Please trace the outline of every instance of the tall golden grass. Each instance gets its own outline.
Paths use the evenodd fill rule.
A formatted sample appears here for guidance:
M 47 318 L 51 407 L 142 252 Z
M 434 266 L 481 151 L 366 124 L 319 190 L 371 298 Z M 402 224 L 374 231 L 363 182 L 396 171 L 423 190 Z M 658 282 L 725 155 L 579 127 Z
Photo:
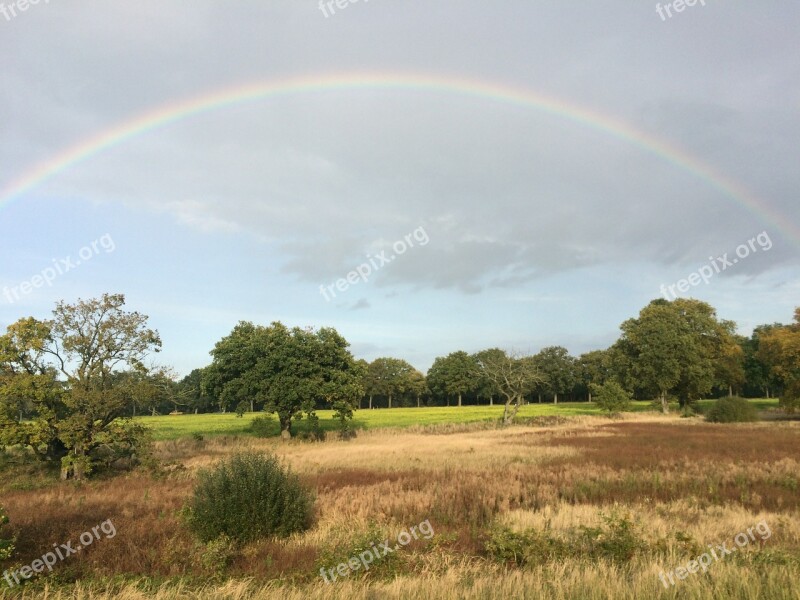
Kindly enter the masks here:
M 157 453 L 168 468 L 158 475 L 142 472 L 87 483 L 55 482 L 25 490 L 10 477 L 0 483 L 0 501 L 6 508 L 18 538 L 15 564 L 28 564 L 55 544 L 73 540 L 96 523 L 112 518 L 118 533 L 59 564 L 54 574 L 21 590 L 5 588 L 0 579 L 0 598 L 126 599 L 151 598 L 549 598 L 798 598 L 799 561 L 785 558 L 800 555 L 800 468 L 797 457 L 800 423 L 780 423 L 719 426 L 686 419 L 641 415 L 618 420 L 589 417 L 506 429 L 475 427 L 374 431 L 360 434 L 356 440 L 316 443 L 228 438 L 160 442 Z M 317 492 L 318 523 L 312 530 L 283 541 L 264 541 L 233 550 L 223 571 L 209 557 L 209 548 L 195 541 L 183 525 L 178 513 L 191 492 L 197 470 L 244 447 L 275 452 Z M 623 566 L 574 558 L 517 569 L 499 563 L 487 553 L 485 543 L 492 526 L 564 532 L 601 523 L 603 515 L 616 510 L 633 516 L 645 541 L 665 540 L 678 531 L 701 544 L 719 543 L 765 519 L 772 529 L 773 538 L 716 564 L 707 575 L 695 575 L 665 591 L 657 575 L 693 559 L 680 544 L 669 545 L 660 556 L 638 556 Z M 435 539 L 400 550 L 398 570 L 361 572 L 327 586 L 319 577 L 320 555 L 345 533 L 362 534 L 377 526 L 389 536 L 429 518 L 436 532 Z

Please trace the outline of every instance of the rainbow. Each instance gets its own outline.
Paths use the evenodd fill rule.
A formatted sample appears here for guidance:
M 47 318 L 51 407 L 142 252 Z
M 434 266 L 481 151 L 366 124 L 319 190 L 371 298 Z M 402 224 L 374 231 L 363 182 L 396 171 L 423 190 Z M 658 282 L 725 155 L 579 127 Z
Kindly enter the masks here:
M 529 108 L 590 128 L 631 144 L 691 174 L 784 233 L 793 241 L 800 242 L 800 228 L 789 218 L 755 196 L 741 185 L 674 145 L 638 130 L 623 122 L 572 103 L 508 85 L 456 77 L 413 73 L 342 73 L 322 75 L 314 75 L 241 85 L 159 107 L 101 132 L 69 147 L 50 159 L 37 165 L 0 189 L 0 208 L 17 199 L 58 174 L 104 151 L 120 145 L 131 139 L 196 115 L 240 104 L 278 97 L 337 90 L 350 91 L 380 89 L 410 90 L 462 95 Z

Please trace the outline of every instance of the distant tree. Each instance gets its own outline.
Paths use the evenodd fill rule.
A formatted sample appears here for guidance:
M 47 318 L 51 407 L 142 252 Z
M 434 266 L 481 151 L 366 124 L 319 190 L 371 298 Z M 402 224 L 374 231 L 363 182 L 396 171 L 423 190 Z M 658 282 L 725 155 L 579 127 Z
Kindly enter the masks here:
M 376 359 L 369 365 L 365 378 L 365 385 L 370 401 L 370 408 L 372 404 L 372 396 L 379 396 L 387 398 L 388 408 L 392 408 L 394 398 L 409 391 L 415 369 L 410 364 L 403 360 L 394 358 L 385 357 Z
M 427 395 L 429 391 L 428 388 L 426 378 L 422 373 L 415 369 L 409 374 L 408 381 L 408 386 L 407 391 L 416 401 L 416 406 L 421 407 L 421 398 Z
M 349 343 L 333 328 L 322 328 L 318 330 L 295 328 L 290 329 L 277 321 L 267 327 L 241 321 L 230 334 L 218 342 L 212 352 L 213 362 L 203 373 L 203 390 L 218 397 L 223 408 L 238 406 L 241 401 L 263 404 L 265 412 L 277 413 L 283 438 L 291 437 L 292 420 L 305 416 L 315 423 L 317 405 L 330 407 L 342 418 L 347 420 L 363 395 L 362 378 L 363 374 L 348 349 Z
M 596 404 L 602 409 L 612 414 L 618 413 L 630 409 L 631 395 L 616 381 L 612 380 L 608 380 L 601 384 L 590 384 L 591 388 Z
M 775 327 L 760 336 L 759 358 L 770 367 L 770 374 L 780 381 L 783 386 L 783 392 L 781 396 L 781 404 L 787 412 L 794 412 L 800 405 L 800 307 L 795 310 L 795 323 L 787 326 Z
M 479 375 L 475 358 L 463 351 L 456 351 L 445 357 L 437 357 L 428 372 L 428 378 L 432 381 L 436 391 L 450 397 L 456 397 L 458 407 L 462 406 L 462 397 L 466 394 L 476 392 L 480 385 Z
M 657 298 L 641 311 L 638 318 L 625 321 L 621 326 L 622 335 L 615 348 L 624 355 L 630 365 L 628 374 L 632 379 L 635 387 L 656 395 L 664 413 L 668 413 L 668 394 L 674 393 L 678 395 L 682 407 L 687 410 L 690 404 L 711 391 L 719 373 L 719 368 L 726 348 L 735 343 L 731 334 L 731 323 L 717 320 L 714 309 L 706 303 L 692 299 L 678 299 L 672 302 Z
M 477 393 L 479 397 L 488 398 L 490 406 L 494 406 L 494 398 L 500 396 L 500 390 L 496 382 L 488 376 L 484 369 L 484 365 L 489 362 L 502 360 L 505 355 L 504 351 L 497 348 L 493 348 L 477 352 L 473 357 L 474 361 L 478 368 L 478 380 Z
M 545 390 L 554 396 L 554 403 L 558 403 L 559 394 L 567 394 L 574 388 L 578 381 L 576 359 L 571 356 L 566 348 L 555 346 L 543 348 L 533 359 L 537 368 L 544 380 L 543 385 Z
M 505 400 L 503 419 L 503 424 L 508 425 L 512 423 L 525 397 L 542 378 L 536 367 L 532 357 L 522 357 L 515 355 L 509 355 L 505 352 L 487 352 L 482 353 L 478 360 L 481 371 L 497 388 L 500 394 Z
M 718 350 L 719 354 L 715 384 L 721 388 L 726 388 L 729 396 L 733 396 L 735 390 L 737 394 L 746 381 L 745 362 L 745 356 L 742 345 L 746 338 L 734 334 L 735 323 L 723 321 L 728 335 L 722 336 Z
M 582 384 L 586 389 L 590 403 L 593 399 L 592 384 L 598 385 L 602 385 L 612 377 L 612 371 L 611 356 L 609 350 L 595 350 L 583 354 L 578 358 L 577 363 L 578 376 Z
M 185 399 L 187 409 L 196 414 L 201 412 L 204 413 L 212 410 L 215 402 L 214 398 L 205 393 L 202 385 L 204 369 L 194 369 L 178 383 L 178 394 Z

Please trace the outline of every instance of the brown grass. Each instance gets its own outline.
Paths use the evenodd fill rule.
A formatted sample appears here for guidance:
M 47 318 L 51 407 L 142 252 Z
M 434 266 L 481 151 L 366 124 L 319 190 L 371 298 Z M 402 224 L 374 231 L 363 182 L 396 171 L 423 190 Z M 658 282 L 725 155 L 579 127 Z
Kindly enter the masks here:
M 484 542 L 488 527 L 497 520 L 514 528 L 565 529 L 599 523 L 600 513 L 613 507 L 631 514 L 653 540 L 681 530 L 702 543 L 719 542 L 766 518 L 774 533 L 769 546 L 798 553 L 800 542 L 797 447 L 800 437 L 800 423 L 713 426 L 694 421 L 645 415 L 620 422 L 586 418 L 500 430 L 479 428 L 436 435 L 426 431 L 367 432 L 350 442 L 311 443 L 225 438 L 200 443 L 187 440 L 160 443 L 158 453 L 170 466 L 164 476 L 141 473 L 83 484 L 53 482 L 44 489 L 15 490 L 13 478 L 0 483 L 0 502 L 6 507 L 18 540 L 17 564 L 24 564 L 109 518 L 119 532 L 114 539 L 101 540 L 57 567 L 59 582 L 107 576 L 212 578 L 216 572 L 205 547 L 194 540 L 182 525 L 179 511 L 190 494 L 196 471 L 243 447 L 276 452 L 316 491 L 318 520 L 313 530 L 284 541 L 266 541 L 235 549 L 226 575 L 255 580 L 213 584 L 202 594 L 171 584 L 147 596 L 167 598 L 326 597 L 332 588 L 318 585 L 319 553 L 344 533 L 365 532 L 375 523 L 392 534 L 429 518 L 436 532 L 433 542 L 402 549 L 401 572 L 417 576 L 383 584 L 380 574 L 370 573 L 365 582 L 345 581 L 335 588 L 342 597 L 422 597 L 426 585 L 435 585 L 425 598 L 485 598 L 492 583 L 512 597 L 564 597 L 607 598 L 660 597 L 651 572 L 659 566 L 646 561 L 620 575 L 609 565 L 549 565 L 564 577 L 557 584 L 546 570 L 504 572 L 485 557 Z M 732 564 L 716 570 L 718 579 L 697 588 L 697 599 L 730 587 L 737 572 L 744 576 L 749 566 Z M 773 592 L 784 567 L 770 565 L 772 581 L 752 574 L 753 598 Z M 112 592 L 75 587 L 66 598 L 106 598 Z M 147 597 L 127 583 L 113 593 L 123 598 Z M 264 587 L 269 579 L 290 583 L 298 588 Z M 700 582 L 684 585 L 686 593 Z

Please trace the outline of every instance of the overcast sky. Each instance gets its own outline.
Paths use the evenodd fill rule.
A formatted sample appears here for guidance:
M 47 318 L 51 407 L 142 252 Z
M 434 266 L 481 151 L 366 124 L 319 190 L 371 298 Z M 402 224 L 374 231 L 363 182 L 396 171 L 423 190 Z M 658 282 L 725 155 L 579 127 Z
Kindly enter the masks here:
M 74 148 L 154 110 L 248 85 L 270 85 L 293 79 L 365 81 L 362 85 L 319 86 L 206 110 L 150 129 L 74 163 L 0 204 L 0 326 L 30 315 L 47 318 L 55 302 L 124 292 L 129 308 L 148 314 L 165 342 L 159 360 L 184 374 L 209 362 L 208 352 L 239 320 L 305 326 L 334 326 L 351 342 L 356 357 L 397 356 L 426 371 L 437 355 L 496 346 L 527 352 L 562 344 L 574 354 L 606 347 L 617 338 L 620 324 L 666 290 L 708 301 L 746 335 L 757 324 L 789 320 L 800 299 L 800 197 L 800 5 L 794 0 L 759 2 L 709 0 L 679 12 L 649 1 L 590 2 L 341 0 L 322 10 L 317 0 L 248 2 L 44 0 L 23 10 L 6 0 L 0 15 L 0 187 L 9 190 L 20 178 Z M 493 86 L 575 107 L 682 152 L 695 170 L 570 115 L 451 88 L 368 84 L 378 77 L 390 80 L 470 81 L 473 88 Z M 373 271 L 362 278 L 347 275 L 364 263 Z M 705 168 L 720 175 L 716 184 L 696 172 Z M 728 180 L 734 193 L 719 188 Z

